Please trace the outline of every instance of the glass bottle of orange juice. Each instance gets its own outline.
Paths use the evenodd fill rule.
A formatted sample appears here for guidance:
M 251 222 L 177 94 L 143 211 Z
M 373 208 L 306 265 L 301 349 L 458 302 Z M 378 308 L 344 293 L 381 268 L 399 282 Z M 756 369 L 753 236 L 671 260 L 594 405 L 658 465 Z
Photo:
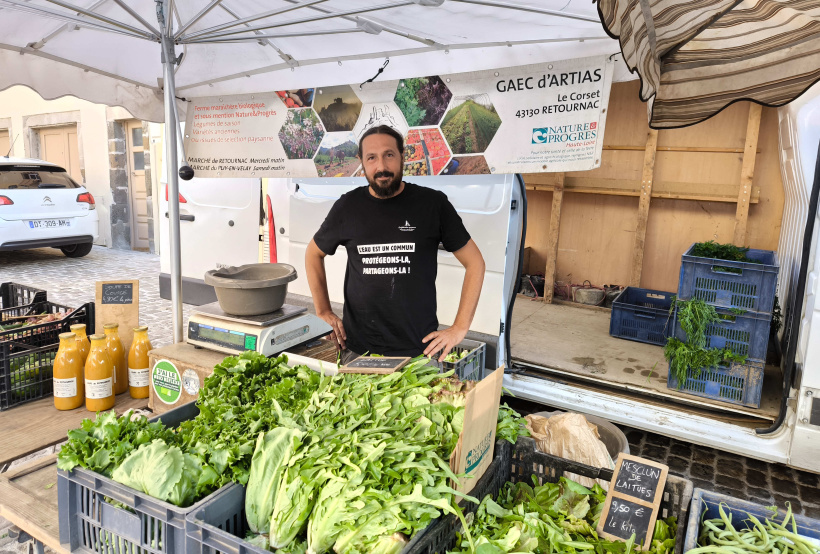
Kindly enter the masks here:
M 149 397 L 149 361 L 148 352 L 153 349 L 148 337 L 148 326 L 142 326 L 134 329 L 134 336 L 128 356 L 129 389 L 131 397 L 137 399 Z
M 117 323 L 104 324 L 104 330 L 108 352 L 114 366 L 114 394 L 117 395 L 126 392 L 128 388 L 127 354 L 119 337 Z
M 76 335 L 77 344 L 81 357 L 83 365 L 85 364 L 90 348 L 89 340 L 86 334 L 86 324 L 75 324 L 70 326 L 70 331 Z
M 84 369 L 75 334 L 68 332 L 59 335 L 59 347 L 53 363 L 53 390 L 55 409 L 60 410 L 71 410 L 82 406 L 85 397 L 84 376 Z
M 105 334 L 93 334 L 91 338 L 90 350 L 85 365 L 85 380 L 86 408 L 93 412 L 108 410 L 114 407 L 115 397 L 113 389 L 114 371 L 114 365 L 108 353 Z

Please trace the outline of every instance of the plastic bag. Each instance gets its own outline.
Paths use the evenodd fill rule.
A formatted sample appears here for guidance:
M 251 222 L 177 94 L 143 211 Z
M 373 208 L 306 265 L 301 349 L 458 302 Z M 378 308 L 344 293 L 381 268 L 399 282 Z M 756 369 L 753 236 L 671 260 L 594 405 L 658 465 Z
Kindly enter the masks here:
M 549 418 L 536 415 L 526 415 L 527 428 L 536 442 L 538 450 L 556 456 L 599 468 L 614 468 L 614 463 L 600 437 L 597 426 L 591 423 L 581 414 L 568 412 L 554 415 Z M 583 477 L 573 474 L 569 474 L 565 476 L 587 487 L 592 487 L 597 480 L 591 478 Z M 598 479 L 597 482 L 607 491 L 609 482 Z

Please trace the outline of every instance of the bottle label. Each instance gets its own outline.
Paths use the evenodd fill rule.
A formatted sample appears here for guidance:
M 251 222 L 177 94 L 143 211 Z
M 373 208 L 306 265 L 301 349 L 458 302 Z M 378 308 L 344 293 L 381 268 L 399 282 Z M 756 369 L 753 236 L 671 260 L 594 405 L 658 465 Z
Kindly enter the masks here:
M 54 397 L 61 398 L 71 398 L 77 396 L 77 382 L 76 378 L 71 378 L 63 379 L 53 378 L 53 385 Z
M 104 399 L 113 396 L 113 378 L 105 378 L 107 379 L 95 380 L 85 379 L 86 397 L 88 399 Z
M 149 386 L 149 368 L 139 369 L 129 368 L 129 385 L 132 387 L 145 387 Z

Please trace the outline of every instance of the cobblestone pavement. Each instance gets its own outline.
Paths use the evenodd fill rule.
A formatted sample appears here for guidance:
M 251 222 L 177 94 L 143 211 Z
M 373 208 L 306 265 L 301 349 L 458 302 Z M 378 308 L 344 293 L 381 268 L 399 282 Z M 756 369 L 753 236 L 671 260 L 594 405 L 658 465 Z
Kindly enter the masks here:
M 709 448 L 675 440 L 664 436 L 633 429 L 624 428 L 632 454 L 667 464 L 670 472 L 691 479 L 694 486 L 765 505 L 776 505 L 782 509 L 788 501 L 796 513 L 820 519 L 820 475 L 796 470 L 780 464 L 772 464 L 753 459 L 718 451 Z
M 10 281 L 47 290 L 48 300 L 75 308 L 87 302 L 94 302 L 97 280 L 139 279 L 140 295 L 140 313 L 141 323 L 149 326 L 149 337 L 154 348 L 173 343 L 172 317 L 171 302 L 160 298 L 159 291 L 159 281 L 160 265 L 159 256 L 142 252 L 118 250 L 95 246 L 86 257 L 75 259 L 65 257 L 59 250 L 47 248 L 12 252 L 0 252 L 0 283 Z M 184 320 L 187 321 L 191 306 L 183 305 Z
M 820 475 L 796 470 L 781 464 L 768 463 L 669 438 L 665 436 L 623 426 L 618 426 L 625 434 L 629 444 L 631 454 L 669 465 L 669 472 L 691 480 L 695 488 L 700 488 L 759 503 L 767 506 L 776 505 L 782 509 L 788 501 L 796 513 L 820 519 Z M 544 410 L 542 405 L 518 399 L 505 397 L 505 401 L 523 415 Z
M 141 323 L 149 326 L 149 337 L 154 347 L 170 344 L 173 340 L 171 302 L 159 297 L 159 284 L 160 262 L 158 256 L 141 252 L 109 249 L 104 247 L 94 247 L 88 256 L 77 259 L 66 258 L 59 250 L 47 248 L 14 252 L 0 252 L 0 283 L 10 281 L 47 290 L 49 301 L 75 308 L 95 300 L 96 280 L 140 279 L 140 313 Z M 31 541 L 20 543 L 9 535 L 10 523 L 0 517 L 0 554 L 19 554 L 31 552 Z M 187 320 L 191 307 L 186 305 L 183 310 L 185 320 Z
M 159 257 L 151 254 L 95 247 L 88 256 L 78 259 L 65 258 L 58 250 L 42 249 L 18 252 L 0 252 L 0 282 L 10 281 L 46 289 L 50 300 L 75 307 L 85 302 L 94 301 L 96 280 L 140 279 L 140 311 L 142 323 L 149 326 L 149 334 L 154 347 L 172 343 L 171 303 L 160 298 L 158 279 L 160 270 Z M 695 486 L 768 505 L 775 504 L 782 508 L 789 501 L 795 512 L 820 519 L 820 476 L 795 470 L 779 464 L 771 464 L 718 451 L 635 429 L 623 428 L 629 442 L 631 453 L 668 464 L 671 473 L 691 479 Z M 8 536 L 9 523 L 0 518 L 0 554 L 29 552 L 30 544 L 19 544 Z M 524 413 L 543 410 L 544 406 L 513 400 L 509 403 Z M 187 321 L 191 307 L 184 306 L 184 316 Z

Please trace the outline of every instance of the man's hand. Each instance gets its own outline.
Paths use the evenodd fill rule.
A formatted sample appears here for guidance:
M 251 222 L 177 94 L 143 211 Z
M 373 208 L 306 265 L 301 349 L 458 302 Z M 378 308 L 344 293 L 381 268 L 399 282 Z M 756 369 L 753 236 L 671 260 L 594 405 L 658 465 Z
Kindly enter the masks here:
M 441 349 L 441 354 L 438 361 L 443 362 L 445 358 L 455 346 L 457 346 L 466 336 L 467 330 L 453 326 L 441 331 L 436 331 L 423 338 L 423 343 L 431 343 L 424 349 L 424 355 L 429 357 L 437 352 Z
M 346 334 L 343 325 L 342 320 L 331 311 L 329 312 L 317 313 L 317 316 L 330 325 L 333 329 L 330 335 L 331 338 L 340 350 L 344 350 L 346 347 L 345 343 L 346 339 Z

